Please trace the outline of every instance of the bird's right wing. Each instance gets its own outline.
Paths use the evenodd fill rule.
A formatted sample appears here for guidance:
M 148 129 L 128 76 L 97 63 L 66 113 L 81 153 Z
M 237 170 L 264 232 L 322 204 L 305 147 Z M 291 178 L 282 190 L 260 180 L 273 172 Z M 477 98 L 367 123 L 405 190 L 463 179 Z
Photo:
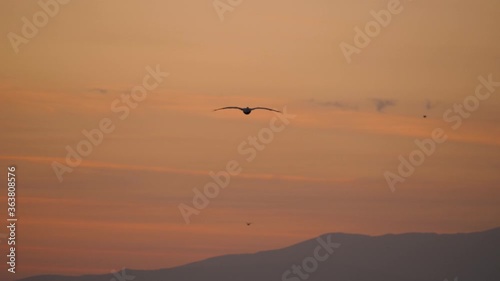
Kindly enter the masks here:
M 275 112 L 282 113 L 282 112 L 277 110 L 265 107 L 254 107 L 256 108 L 252 108 L 252 110 L 257 109 L 261 109 Z
M 222 110 L 227 109 L 236 109 L 243 110 L 243 109 L 239 107 L 229 106 L 231 107 L 226 107 L 215 109 L 214 111 Z

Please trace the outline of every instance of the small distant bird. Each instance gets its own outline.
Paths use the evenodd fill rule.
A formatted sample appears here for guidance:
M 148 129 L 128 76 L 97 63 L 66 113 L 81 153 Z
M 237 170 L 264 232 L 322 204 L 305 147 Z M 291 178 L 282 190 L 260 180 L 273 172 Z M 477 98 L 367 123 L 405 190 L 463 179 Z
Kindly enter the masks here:
M 229 107 L 225 107 L 213 110 L 215 111 L 227 109 L 238 109 L 242 111 L 245 115 L 249 115 L 252 111 L 252 110 L 256 110 L 259 109 L 271 111 L 280 113 L 282 112 L 274 109 L 263 107 L 256 107 L 252 108 L 246 107 L 244 108 L 231 106 Z
M 423 118 L 427 118 L 427 115 L 423 115 Z
M 253 223 L 251 222 L 246 222 L 246 225 L 249 226 Z

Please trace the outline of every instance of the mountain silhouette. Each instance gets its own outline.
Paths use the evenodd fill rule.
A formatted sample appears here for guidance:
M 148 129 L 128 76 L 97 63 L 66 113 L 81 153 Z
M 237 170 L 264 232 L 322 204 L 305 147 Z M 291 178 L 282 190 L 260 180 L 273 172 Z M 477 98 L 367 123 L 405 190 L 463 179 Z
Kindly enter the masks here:
M 445 280 L 474 281 L 500 281 L 500 227 L 486 231 L 470 233 L 446 234 L 423 233 L 390 234 L 379 236 L 371 236 L 339 233 L 327 234 L 285 248 L 248 254 L 228 255 L 216 257 L 172 268 L 155 270 L 141 270 L 125 269 L 121 279 L 112 274 L 75 276 L 42 275 L 19 279 L 21 281 L 117 281 L 125 280 L 144 281 L 275 281 L 283 280 L 294 281 L 306 280 L 311 281 L 439 281 Z M 333 242 L 339 244 L 325 261 L 317 261 L 316 269 L 305 277 L 291 273 L 283 277 L 284 272 L 292 269 L 293 265 L 302 266 L 307 259 L 311 260 L 320 240 Z M 318 253 L 325 256 L 327 252 L 321 247 Z

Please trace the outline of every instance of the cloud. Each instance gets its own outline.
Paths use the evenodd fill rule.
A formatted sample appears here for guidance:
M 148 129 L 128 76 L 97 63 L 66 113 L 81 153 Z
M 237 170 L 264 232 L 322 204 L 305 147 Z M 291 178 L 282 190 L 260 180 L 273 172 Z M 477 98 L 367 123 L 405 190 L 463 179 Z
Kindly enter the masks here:
M 437 103 L 433 102 L 429 100 L 426 100 L 425 105 L 425 109 L 428 110 L 432 109 L 432 108 L 436 107 Z
M 344 110 L 357 110 L 358 108 L 358 106 L 354 104 L 347 103 L 342 101 L 318 101 L 314 99 L 310 99 L 309 102 L 317 105 L 327 107 L 331 107 L 338 108 Z
M 385 99 L 381 99 L 375 98 L 377 99 L 372 99 L 372 101 L 375 104 L 377 111 L 383 113 L 384 109 L 387 107 L 396 105 L 396 101 L 395 100 Z
M 88 92 L 95 93 L 103 94 L 107 94 L 109 91 L 108 89 L 100 88 L 91 88 L 93 89 L 89 89 Z
M 85 160 L 78 166 L 89 168 L 129 171 L 144 171 L 176 174 L 192 176 L 209 176 L 211 171 L 199 170 L 181 169 L 163 166 L 147 166 L 123 164 L 110 162 L 91 161 Z M 265 181 L 278 181 L 301 182 L 326 183 L 345 183 L 355 180 L 350 178 L 335 179 L 303 176 L 297 175 L 254 173 L 240 173 L 237 178 L 264 180 Z M 66 159 L 59 157 L 33 156 L 5 155 L 0 155 L 0 159 L 24 161 L 38 163 L 50 163 L 57 162 L 65 164 Z

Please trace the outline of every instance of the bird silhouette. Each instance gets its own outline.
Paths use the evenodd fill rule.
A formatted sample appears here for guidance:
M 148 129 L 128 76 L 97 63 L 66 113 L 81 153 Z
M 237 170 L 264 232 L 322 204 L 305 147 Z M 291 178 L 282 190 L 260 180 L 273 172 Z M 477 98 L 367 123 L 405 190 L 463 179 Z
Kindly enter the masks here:
M 242 111 L 245 115 L 249 115 L 252 111 L 253 110 L 258 110 L 258 109 L 271 111 L 280 113 L 282 112 L 274 109 L 263 107 L 257 107 L 251 108 L 247 107 L 243 108 L 239 107 L 231 106 L 230 107 L 226 107 L 220 108 L 213 110 L 215 111 L 227 109 L 238 109 Z
M 253 223 L 251 222 L 247 222 L 246 225 L 249 226 Z

